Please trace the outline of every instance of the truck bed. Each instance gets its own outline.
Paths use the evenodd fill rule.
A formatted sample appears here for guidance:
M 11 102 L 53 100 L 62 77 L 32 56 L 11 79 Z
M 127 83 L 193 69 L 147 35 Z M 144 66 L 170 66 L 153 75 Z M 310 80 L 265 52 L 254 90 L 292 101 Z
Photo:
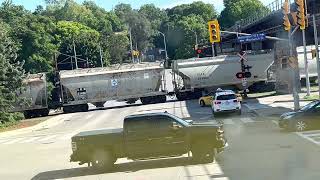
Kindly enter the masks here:
M 118 134 L 123 132 L 123 128 L 119 128 L 115 129 L 103 129 L 88 131 L 81 132 L 74 136 L 77 137 L 93 136 L 105 135 L 114 134 Z

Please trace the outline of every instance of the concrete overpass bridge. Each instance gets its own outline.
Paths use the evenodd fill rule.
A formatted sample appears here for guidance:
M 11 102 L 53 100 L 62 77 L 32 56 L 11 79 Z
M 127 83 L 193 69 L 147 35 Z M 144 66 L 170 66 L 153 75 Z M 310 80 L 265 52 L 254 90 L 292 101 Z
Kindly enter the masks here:
M 288 32 L 284 30 L 283 23 L 282 5 L 285 0 L 276 0 L 267 6 L 266 5 L 267 10 L 262 11 L 258 12 L 253 12 L 251 16 L 247 18 L 237 22 L 235 25 L 228 29 L 225 29 L 228 31 L 250 33 L 250 34 L 259 33 L 265 33 L 266 35 L 288 39 Z M 235 51 L 240 50 L 240 47 L 236 40 L 237 39 L 236 35 L 226 34 L 222 34 L 222 42 L 220 47 L 222 48 L 222 52 Z M 243 45 L 243 48 L 250 50 L 273 49 L 275 41 L 271 40 L 264 40 L 266 41 L 248 43 Z M 312 0 L 307 0 L 308 8 L 308 13 L 310 14 L 313 8 L 315 11 L 316 17 L 318 28 L 319 33 L 320 31 L 320 1 L 316 0 L 316 6 L 312 5 Z M 312 17 L 309 17 L 309 25 L 306 32 L 307 45 L 314 44 L 314 35 L 313 30 Z M 294 44 L 297 46 L 302 46 L 302 37 L 301 32 L 302 31 L 298 30 L 293 37 Z M 291 5 L 291 9 L 295 11 L 296 7 L 294 0 L 289 0 Z M 320 33 L 317 34 L 320 35 Z

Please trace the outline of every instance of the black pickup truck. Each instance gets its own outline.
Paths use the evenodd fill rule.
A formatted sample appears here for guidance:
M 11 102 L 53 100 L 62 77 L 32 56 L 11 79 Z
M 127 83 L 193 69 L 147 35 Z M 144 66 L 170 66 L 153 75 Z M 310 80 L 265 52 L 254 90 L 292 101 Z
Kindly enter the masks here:
M 72 137 L 72 149 L 71 162 L 79 162 L 80 165 L 86 163 L 98 168 L 111 168 L 118 158 L 127 158 L 135 160 L 140 159 L 147 159 L 176 156 L 180 156 L 187 153 L 192 152 L 192 158 L 197 161 L 206 162 L 212 162 L 216 152 L 221 152 L 226 145 L 226 140 L 224 136 L 224 132 L 221 125 L 209 124 L 195 124 L 190 121 L 183 120 L 171 114 L 165 112 L 163 113 L 152 113 L 136 115 L 131 115 L 124 118 L 124 127 L 120 129 L 110 129 L 82 132 Z

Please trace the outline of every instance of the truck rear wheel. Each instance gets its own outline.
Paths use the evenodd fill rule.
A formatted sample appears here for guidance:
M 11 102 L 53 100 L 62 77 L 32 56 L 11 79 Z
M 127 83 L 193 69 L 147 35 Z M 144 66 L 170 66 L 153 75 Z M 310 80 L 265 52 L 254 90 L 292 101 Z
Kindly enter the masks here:
M 96 150 L 98 151 L 95 151 L 92 157 L 92 165 L 95 169 L 100 170 L 108 170 L 112 168 L 113 167 L 116 160 L 116 159 L 113 155 L 111 151 L 100 150 Z
M 212 148 L 205 143 L 197 143 L 195 144 L 194 144 L 191 151 L 192 151 L 192 155 L 193 161 L 197 162 L 198 163 L 210 163 L 214 161 L 215 156 L 215 152 L 213 146 Z

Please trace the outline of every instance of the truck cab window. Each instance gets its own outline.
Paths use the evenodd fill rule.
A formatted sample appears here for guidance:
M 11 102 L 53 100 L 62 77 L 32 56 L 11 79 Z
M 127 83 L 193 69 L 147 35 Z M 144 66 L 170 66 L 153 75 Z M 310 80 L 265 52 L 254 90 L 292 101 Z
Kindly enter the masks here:
M 150 118 L 144 117 L 139 117 L 135 118 L 132 118 L 124 120 L 126 121 L 125 125 L 126 124 L 125 128 L 127 132 L 136 131 L 141 131 L 143 129 L 148 129 L 152 128 L 152 124 L 149 119 Z

